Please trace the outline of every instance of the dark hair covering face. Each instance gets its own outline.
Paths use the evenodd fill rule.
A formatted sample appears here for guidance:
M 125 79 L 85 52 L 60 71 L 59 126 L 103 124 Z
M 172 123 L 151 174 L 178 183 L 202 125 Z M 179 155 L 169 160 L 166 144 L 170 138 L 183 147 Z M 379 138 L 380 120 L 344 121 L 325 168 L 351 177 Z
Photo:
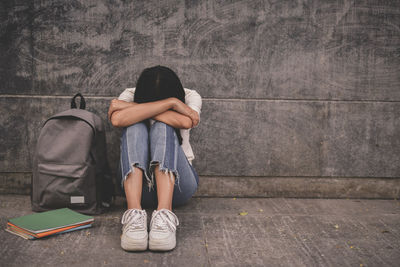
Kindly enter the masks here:
M 156 67 L 147 68 L 142 72 L 138 79 L 135 91 L 134 102 L 139 103 L 143 103 L 152 102 L 165 99 L 167 98 L 174 97 L 185 103 L 185 93 L 181 82 L 175 72 L 168 68 L 163 66 L 154 66 Z M 179 144 L 182 144 L 182 138 L 179 129 L 174 128 L 178 138 Z M 146 120 L 147 125 L 149 120 Z

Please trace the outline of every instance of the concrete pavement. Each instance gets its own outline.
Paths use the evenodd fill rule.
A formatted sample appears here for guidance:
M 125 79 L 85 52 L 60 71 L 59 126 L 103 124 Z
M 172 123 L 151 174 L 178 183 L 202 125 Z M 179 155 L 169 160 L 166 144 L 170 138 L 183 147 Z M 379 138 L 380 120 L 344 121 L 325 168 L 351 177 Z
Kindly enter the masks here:
M 172 252 L 162 253 L 151 252 L 127 253 L 120 248 L 120 219 L 125 208 L 124 198 L 118 198 L 114 207 L 109 213 L 95 217 L 95 223 L 92 228 L 51 237 L 43 240 L 29 241 L 8 233 L 4 229 L 7 219 L 31 213 L 29 196 L 17 195 L 0 195 L 0 244 L 1 266 L 188 266 L 400 266 L 400 200 L 336 199 L 254 198 L 194 198 L 185 206 L 174 210 L 180 221 L 177 233 L 177 247 Z M 147 209 L 149 218 L 152 211 Z

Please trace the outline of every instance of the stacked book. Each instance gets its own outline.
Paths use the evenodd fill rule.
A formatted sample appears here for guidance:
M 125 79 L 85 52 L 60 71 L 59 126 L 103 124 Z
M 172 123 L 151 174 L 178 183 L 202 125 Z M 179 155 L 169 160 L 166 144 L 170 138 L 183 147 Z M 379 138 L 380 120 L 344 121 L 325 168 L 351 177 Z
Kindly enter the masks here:
M 26 239 L 35 239 L 53 235 L 91 227 L 94 220 L 94 218 L 90 216 L 84 215 L 66 208 L 38 213 L 28 215 L 11 219 L 8 220 L 7 227 L 5 230 L 11 233 L 22 237 Z

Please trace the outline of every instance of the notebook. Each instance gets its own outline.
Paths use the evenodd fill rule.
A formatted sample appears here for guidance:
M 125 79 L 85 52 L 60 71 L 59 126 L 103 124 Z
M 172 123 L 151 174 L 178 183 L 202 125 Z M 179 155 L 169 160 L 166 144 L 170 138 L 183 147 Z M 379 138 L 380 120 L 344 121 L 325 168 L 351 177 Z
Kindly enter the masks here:
M 26 239 L 34 239 L 56 234 L 63 233 L 85 228 L 90 227 L 94 221 L 93 217 L 78 213 L 67 208 L 59 209 L 45 212 L 32 214 L 11 219 L 8 220 L 6 231 L 20 236 Z
M 93 222 L 94 218 L 90 216 L 84 215 L 67 208 L 60 209 L 38 213 L 32 214 L 11 219 L 10 218 L 8 222 L 15 226 L 36 234 L 53 230 L 64 227 L 73 226 L 79 224 L 85 224 Z
M 70 229 L 64 230 L 54 233 L 50 234 L 52 233 L 39 237 L 40 236 L 36 237 L 38 235 L 34 234 L 29 234 L 25 232 L 19 230 L 9 225 L 7 227 L 5 230 L 10 233 L 17 235 L 25 239 L 31 239 L 29 240 L 36 239 L 47 236 L 56 234 L 60 234 L 69 232 L 82 229 L 88 228 L 92 226 L 92 224 L 86 224 L 84 225 L 75 227 Z

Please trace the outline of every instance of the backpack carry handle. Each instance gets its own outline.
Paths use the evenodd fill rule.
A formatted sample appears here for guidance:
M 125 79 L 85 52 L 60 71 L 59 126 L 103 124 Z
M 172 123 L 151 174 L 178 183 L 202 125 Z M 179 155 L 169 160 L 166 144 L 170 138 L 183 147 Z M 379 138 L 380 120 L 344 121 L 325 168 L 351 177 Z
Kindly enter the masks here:
M 84 98 L 81 93 L 77 93 L 71 100 L 71 109 L 76 109 L 77 107 L 75 101 L 75 99 L 78 95 L 81 99 L 80 100 L 80 107 L 78 108 L 83 109 L 87 108 L 86 107 L 86 103 Z

